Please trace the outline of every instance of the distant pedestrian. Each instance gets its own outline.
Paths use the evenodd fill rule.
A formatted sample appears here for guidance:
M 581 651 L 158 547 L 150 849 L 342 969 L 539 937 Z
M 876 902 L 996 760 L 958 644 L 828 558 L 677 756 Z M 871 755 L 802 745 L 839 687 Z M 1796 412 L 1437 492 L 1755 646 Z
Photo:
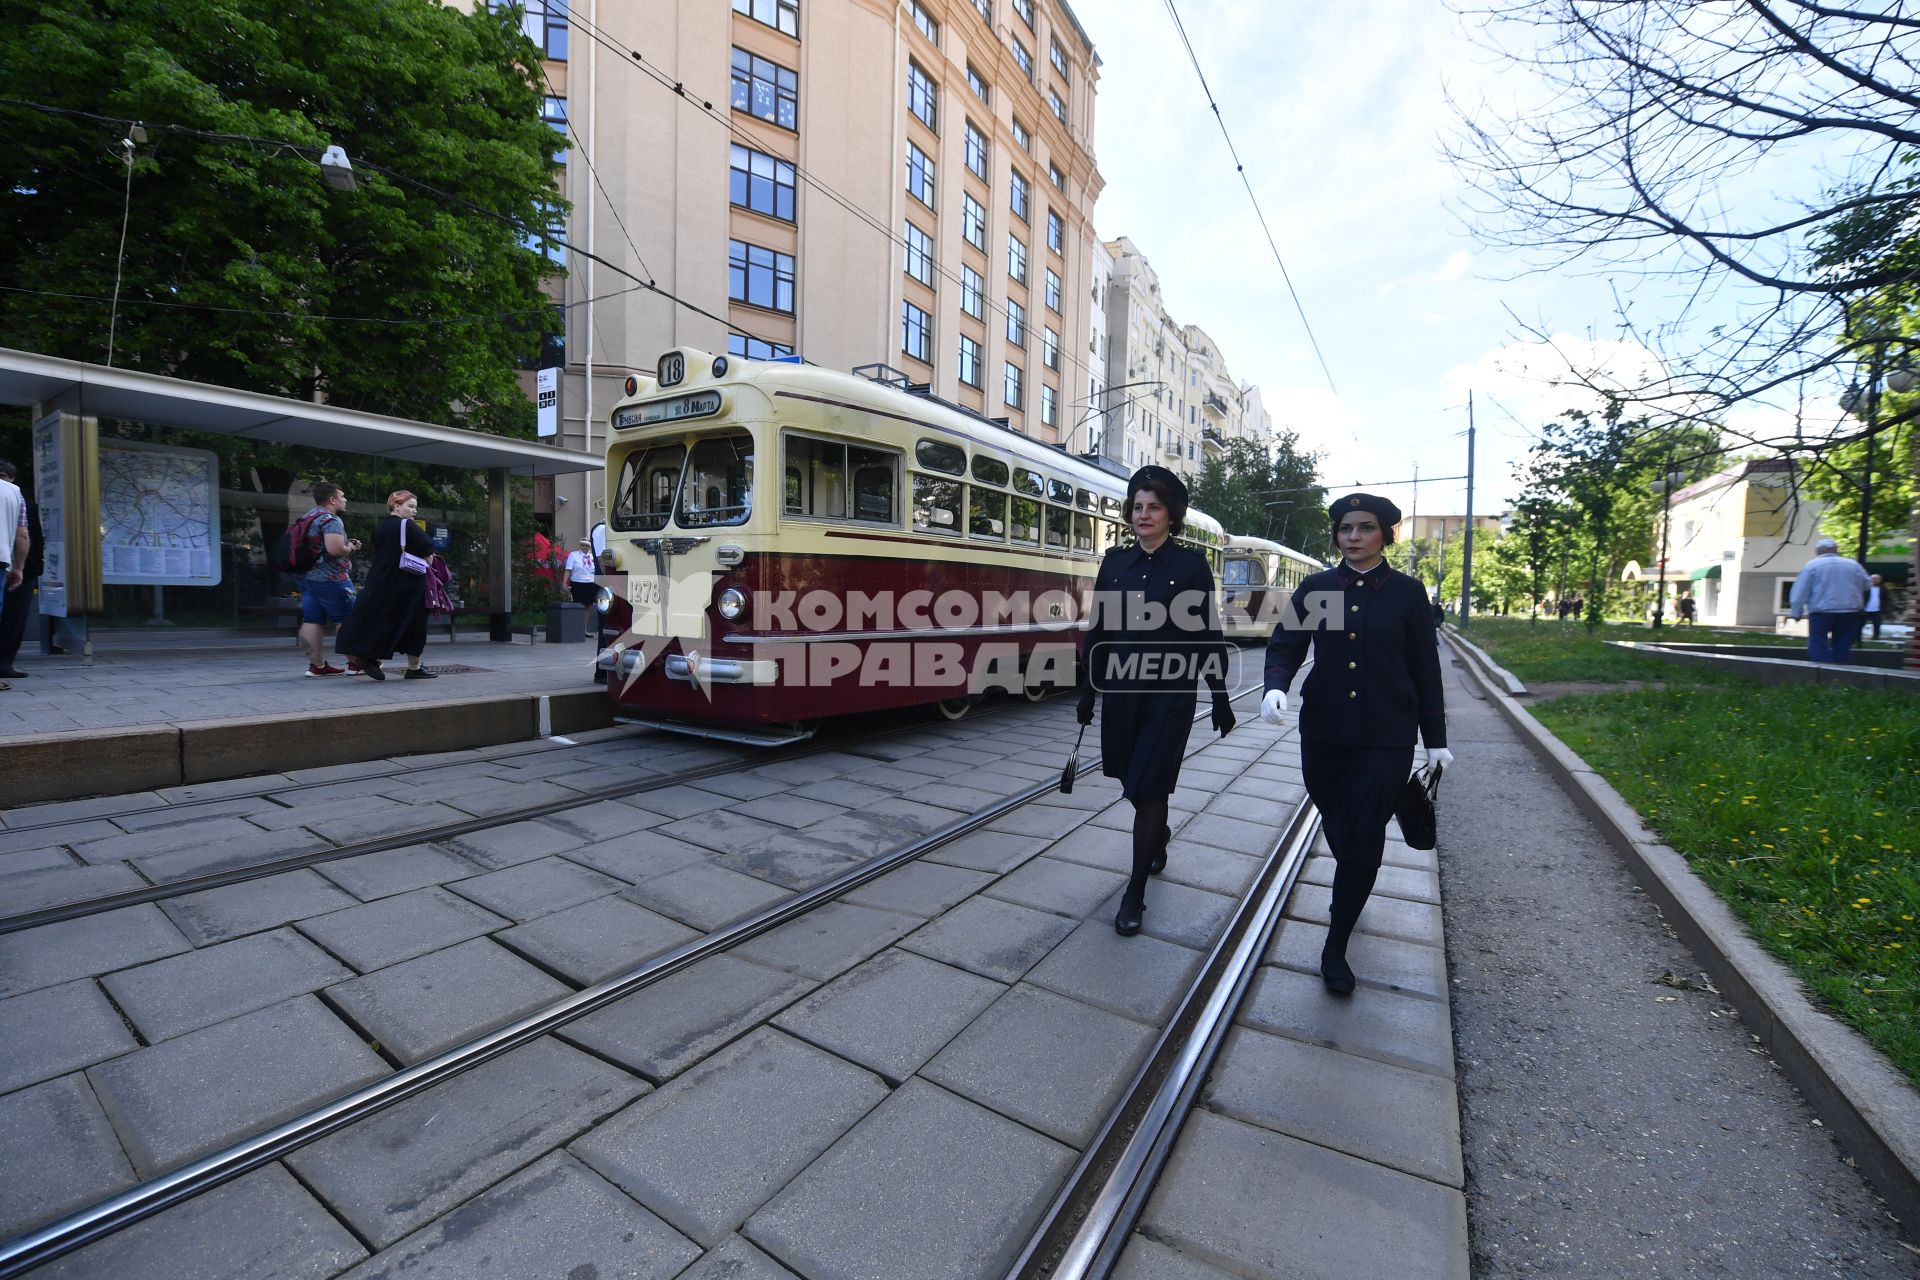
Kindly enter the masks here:
M 1331 994 L 1350 995 L 1356 984 L 1345 950 L 1383 861 L 1386 828 L 1410 774 L 1416 736 L 1425 743 L 1428 763 L 1441 771 L 1451 765 L 1436 634 L 1421 584 L 1387 565 L 1382 554 L 1402 516 L 1397 506 L 1384 497 L 1359 492 L 1339 499 L 1329 507 L 1341 564 L 1305 578 L 1268 644 L 1261 718 L 1280 725 L 1289 704 L 1286 691 L 1312 648 L 1315 659 L 1301 694 L 1300 733 L 1302 770 L 1308 794 L 1322 815 L 1324 832 L 1336 861 L 1329 928 L 1321 958 L 1322 981 Z
M 1104 774 L 1122 781 L 1123 794 L 1134 806 L 1130 875 L 1113 924 L 1117 933 L 1129 937 L 1143 926 L 1146 879 L 1164 870 L 1169 840 L 1168 803 L 1177 783 L 1197 701 L 1195 680 L 1203 674 L 1212 695 L 1212 724 L 1223 736 L 1236 725 L 1225 686 L 1226 649 L 1220 629 L 1212 574 L 1205 557 L 1173 541 L 1182 531 L 1188 508 L 1188 488 L 1171 470 L 1148 465 L 1130 477 L 1125 505 L 1137 542 L 1108 550 L 1098 569 L 1086 643 L 1086 678 L 1078 705 L 1078 723 L 1091 724 L 1098 695 L 1102 711 L 1100 739 Z
M 399 652 L 407 657 L 406 679 L 434 678 L 435 673 L 420 664 L 426 640 L 429 558 L 434 552 L 431 540 L 414 519 L 419 502 L 413 492 L 400 489 L 387 497 L 389 516 L 376 525 L 366 581 L 350 618 L 340 629 L 337 650 L 357 658 L 365 674 L 376 680 L 386 679 L 382 664 Z
M 1790 590 L 1789 604 L 1792 618 L 1808 617 L 1808 658 L 1815 663 L 1847 664 L 1852 646 L 1861 629 L 1871 581 L 1861 565 L 1838 554 L 1836 540 L 1825 536 L 1816 543 L 1816 556 L 1803 567 Z
M 1881 638 L 1882 617 L 1886 601 L 1886 589 L 1881 575 L 1872 573 L 1869 577 L 1869 586 L 1864 609 L 1864 624 L 1871 626 L 1873 639 L 1877 640 Z M 3 670 L 0 674 L 6 674 Z
M 578 542 L 577 548 L 567 556 L 564 567 L 566 572 L 571 596 L 574 602 L 591 609 L 596 601 L 599 589 L 596 579 L 597 566 L 592 551 L 591 539 L 582 537 Z
M 1433 622 L 1436 628 L 1443 626 L 1445 621 L 1445 609 L 1441 600 L 1436 596 L 1431 602 Z
M 32 542 L 26 498 L 14 481 L 16 472 L 11 462 L 0 458 L 0 573 L 4 580 L 4 592 L 0 596 L 0 628 L 10 629 L 14 635 L 13 648 L 17 653 L 20 630 L 24 625 L 24 613 L 30 602 L 30 590 L 24 588 Z M 4 664 L 8 674 L 13 675 L 11 658 L 10 654 Z M 0 680 L 0 692 L 12 687 Z M 13 616 L 17 610 L 21 614 L 16 621 Z
M 1696 619 L 1696 603 L 1690 593 L 1682 592 L 1676 601 L 1676 614 L 1678 621 L 1681 625 L 1692 626 Z
M 352 611 L 355 599 L 350 556 L 363 544 L 346 536 L 343 515 L 348 498 L 341 486 L 323 480 L 311 486 L 315 506 L 294 523 L 306 523 L 305 540 L 315 557 L 311 567 L 299 576 L 303 620 L 297 635 L 309 659 L 308 677 L 331 677 L 347 675 L 346 669 L 332 666 L 324 656 L 325 625 L 344 623 Z

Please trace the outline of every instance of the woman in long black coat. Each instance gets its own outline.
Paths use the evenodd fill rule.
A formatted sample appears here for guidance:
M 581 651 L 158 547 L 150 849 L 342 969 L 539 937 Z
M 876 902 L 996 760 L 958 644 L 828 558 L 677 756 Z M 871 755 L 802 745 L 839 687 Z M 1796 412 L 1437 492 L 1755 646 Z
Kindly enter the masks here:
M 419 501 L 410 491 L 401 490 L 388 496 L 389 517 L 380 521 L 375 528 L 367 578 L 348 620 L 341 625 L 336 643 L 337 651 L 358 659 L 364 673 L 377 680 L 386 679 L 380 664 L 398 652 L 407 656 L 406 679 L 434 678 L 435 673 L 420 664 L 426 640 L 427 608 L 427 575 L 402 571 L 399 562 L 404 539 L 404 550 L 424 560 L 434 552 L 430 538 L 414 521 Z
M 1212 573 L 1204 557 L 1172 540 L 1182 531 L 1188 505 L 1187 487 L 1169 470 L 1149 465 L 1130 478 L 1126 506 L 1137 542 L 1107 551 L 1096 579 L 1086 650 L 1086 674 L 1078 709 L 1079 724 L 1092 723 L 1096 694 L 1101 694 L 1103 774 L 1121 780 L 1124 796 L 1135 805 L 1131 874 L 1115 919 L 1115 930 L 1124 936 L 1136 933 L 1142 925 L 1146 879 L 1164 868 L 1169 839 L 1168 802 L 1177 781 L 1195 711 L 1197 678 L 1205 677 L 1213 699 L 1212 724 L 1223 736 L 1235 725 L 1225 684 L 1227 650 L 1219 626 Z

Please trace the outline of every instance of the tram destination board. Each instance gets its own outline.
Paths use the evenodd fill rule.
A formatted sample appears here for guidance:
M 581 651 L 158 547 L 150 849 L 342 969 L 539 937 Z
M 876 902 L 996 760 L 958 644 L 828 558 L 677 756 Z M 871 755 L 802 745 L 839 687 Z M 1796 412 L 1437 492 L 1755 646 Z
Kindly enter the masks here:
M 615 413 L 613 425 L 617 429 L 630 429 L 636 427 L 717 415 L 722 411 L 722 397 L 718 391 L 706 391 L 639 405 Z

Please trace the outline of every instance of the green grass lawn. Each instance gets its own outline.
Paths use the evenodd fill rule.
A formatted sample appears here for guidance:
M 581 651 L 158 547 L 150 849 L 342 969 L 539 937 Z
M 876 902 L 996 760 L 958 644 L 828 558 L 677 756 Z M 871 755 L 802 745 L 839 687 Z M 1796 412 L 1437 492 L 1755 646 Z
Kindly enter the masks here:
M 1606 640 L 1648 641 L 1655 634 L 1647 627 L 1616 623 L 1603 624 L 1590 635 L 1582 623 L 1571 621 L 1475 617 L 1464 634 L 1524 682 L 1580 682 L 1625 683 L 1654 681 L 1688 683 L 1714 682 L 1717 674 L 1607 645 Z M 1723 634 L 1703 631 L 1685 638 L 1696 641 Z

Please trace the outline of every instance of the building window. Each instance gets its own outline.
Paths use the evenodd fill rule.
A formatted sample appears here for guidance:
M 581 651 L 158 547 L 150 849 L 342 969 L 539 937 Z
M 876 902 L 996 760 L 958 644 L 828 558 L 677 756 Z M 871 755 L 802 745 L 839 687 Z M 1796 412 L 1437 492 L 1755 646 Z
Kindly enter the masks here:
M 737 47 L 732 50 L 732 108 L 797 132 L 797 74 Z
M 1030 221 L 1030 184 L 1025 177 L 1016 170 L 1010 174 L 1010 191 L 1009 206 L 1012 212 L 1023 221 Z
M 905 225 L 905 268 L 908 275 L 928 286 L 933 285 L 933 244 L 930 236 L 908 220 Z
M 734 143 L 731 147 L 730 204 L 789 222 L 795 221 L 796 170 L 792 164 L 770 155 Z
M 1057 90 L 1050 89 L 1048 95 L 1050 108 L 1060 122 L 1065 125 L 1068 119 L 1066 104 Z
M 1047 220 L 1047 245 L 1054 253 L 1064 255 L 1064 232 L 1063 221 L 1057 211 L 1049 209 Z
M 542 255 L 556 264 L 564 266 L 566 261 L 565 228 L 565 218 L 562 212 L 548 201 L 543 200 L 538 203 L 540 229 L 531 229 L 522 235 L 522 245 L 529 250 Z
M 789 255 L 734 239 L 730 244 L 730 265 L 729 296 L 731 300 L 790 314 L 794 312 L 794 259 Z
M 982 75 L 973 65 L 969 63 L 966 70 L 967 82 L 970 89 L 981 102 L 990 102 L 990 88 Z
M 1053 328 L 1043 326 L 1043 362 L 1047 367 L 1058 371 L 1060 367 L 1060 339 L 1058 334 Z
M 977 176 L 987 180 L 988 145 L 985 135 L 970 120 L 965 123 L 964 140 L 964 154 L 966 167 Z
M 1062 78 L 1070 78 L 1069 69 L 1064 49 L 1056 38 L 1050 38 L 1050 48 L 1049 53 L 1051 65 Z
M 1022 72 L 1030 82 L 1034 80 L 1034 73 L 1032 57 L 1027 48 L 1016 38 L 1010 38 L 1010 42 L 1016 63 Z
M 733 0 L 732 8 L 736 12 L 746 15 L 763 24 L 773 27 L 790 36 L 798 37 L 798 0 Z
M 961 305 L 962 311 L 976 319 L 984 319 L 983 282 L 979 273 L 973 267 L 963 264 L 961 268 Z
M 1026 151 L 1031 152 L 1031 136 L 1029 132 L 1018 118 L 1014 118 L 1011 123 L 1013 137 L 1017 145 Z
M 929 75 L 916 63 L 910 61 L 908 74 L 909 108 L 913 115 L 937 133 L 937 89 Z
M 978 249 L 985 251 L 986 219 L 984 207 L 969 193 L 963 193 L 962 229 L 964 238 Z
M 738 333 L 730 333 L 728 339 L 728 353 L 733 356 L 758 360 L 771 360 L 792 357 L 794 348 L 781 344 L 771 343 L 761 339 Z
M 920 0 L 913 0 L 911 5 L 913 21 L 931 43 L 937 47 L 940 42 L 940 25 L 931 15 Z
M 521 24 L 524 34 L 541 49 L 547 61 L 568 61 L 568 10 L 566 0 L 518 0 L 522 11 Z M 481 6 L 486 9 L 503 10 L 511 7 L 506 0 L 494 0 Z
M 1008 240 L 1008 271 L 1011 278 L 1022 284 L 1027 283 L 1027 249 L 1023 242 L 1010 233 Z
M 1066 189 L 1065 175 L 1057 165 L 1049 163 L 1049 180 L 1056 189 L 1064 193 Z
M 565 97 L 545 96 L 543 100 L 542 119 L 560 135 L 561 141 L 557 143 L 553 155 L 555 163 L 563 166 L 567 164 L 569 156 L 567 102 Z
M 1048 307 L 1058 313 L 1061 309 L 1061 297 L 1062 293 L 1060 276 L 1048 267 L 1045 272 L 1045 302 Z
M 1033 0 L 1012 0 L 1014 10 L 1031 31 L 1035 26 Z
M 906 190 L 930 208 L 933 207 L 935 198 L 934 185 L 935 170 L 933 161 L 913 143 L 909 142 L 907 146 L 906 169 Z
M 1057 391 L 1051 386 L 1043 383 L 1041 394 L 1041 422 L 1047 426 L 1055 426 L 1057 421 Z
M 1006 362 L 1005 368 L 1003 398 L 1006 405 L 1013 408 L 1020 408 L 1023 403 L 1023 371 L 1011 362 Z
M 993 20 L 991 0 L 973 0 L 974 6 L 984 21 L 991 25 Z
M 980 344 L 974 339 L 962 333 L 958 338 L 959 350 L 959 380 L 964 383 L 977 389 L 983 387 Z
M 1006 310 L 1006 336 L 1010 345 L 1023 349 L 1026 341 L 1025 314 L 1023 304 L 1009 299 Z
M 908 355 L 925 363 L 931 363 L 931 322 L 929 314 L 908 300 L 903 305 L 903 327 L 902 350 Z

